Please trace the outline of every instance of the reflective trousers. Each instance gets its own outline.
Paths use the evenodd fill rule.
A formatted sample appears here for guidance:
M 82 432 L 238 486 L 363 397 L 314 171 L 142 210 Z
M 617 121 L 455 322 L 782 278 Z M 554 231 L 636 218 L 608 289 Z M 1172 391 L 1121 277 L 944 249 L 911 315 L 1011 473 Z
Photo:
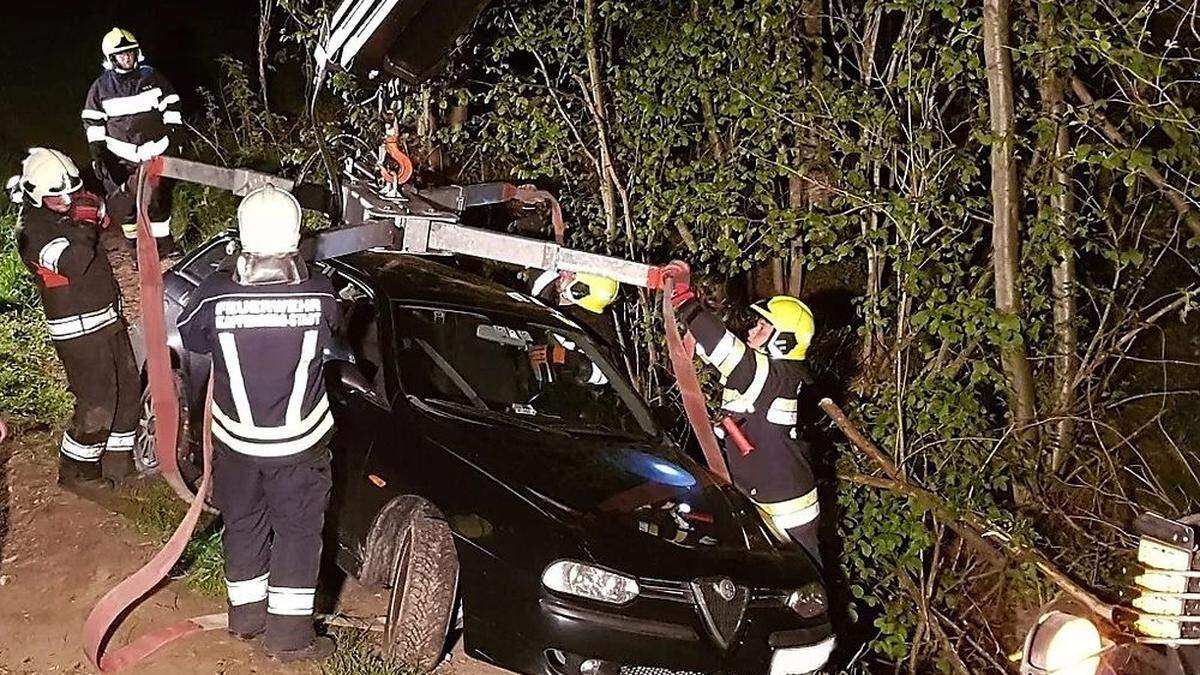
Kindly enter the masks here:
M 131 242 L 136 239 L 137 228 L 136 195 L 137 188 L 136 179 L 138 165 L 106 154 L 104 161 L 105 172 L 109 175 L 102 178 L 106 192 L 106 208 L 112 223 L 120 227 L 126 239 Z M 147 214 L 160 256 L 165 256 L 176 251 L 170 230 L 173 204 L 173 180 L 162 178 L 151 193 L 147 208 Z
M 265 632 L 265 647 L 273 652 L 303 649 L 315 639 L 313 616 L 322 545 L 322 531 L 332 483 L 329 451 L 320 452 L 316 458 L 282 466 L 269 463 L 219 447 L 214 455 L 213 502 L 221 511 L 224 524 L 223 540 L 228 598 L 230 631 L 247 637 Z
M 53 343 L 64 368 L 70 391 L 75 398 L 74 413 L 62 440 L 60 451 L 65 460 L 97 466 L 106 453 L 122 453 L 132 463 L 132 453 L 138 421 L 141 383 L 128 335 L 123 321 L 118 321 L 115 325 L 78 337 Z

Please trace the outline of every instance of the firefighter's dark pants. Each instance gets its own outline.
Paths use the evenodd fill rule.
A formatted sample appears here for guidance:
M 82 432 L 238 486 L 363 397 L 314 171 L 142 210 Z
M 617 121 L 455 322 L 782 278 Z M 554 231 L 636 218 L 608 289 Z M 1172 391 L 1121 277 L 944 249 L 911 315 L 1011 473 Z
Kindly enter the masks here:
M 113 224 L 120 226 L 125 237 L 131 244 L 136 239 L 137 227 L 136 196 L 138 187 L 136 179 L 138 165 L 106 153 L 102 160 L 106 176 L 101 177 L 105 187 L 107 212 Z M 161 177 L 151 193 L 147 206 L 147 214 L 151 231 L 155 238 L 160 256 L 166 256 L 176 250 L 170 231 L 173 202 L 173 181 Z
M 809 554 L 818 566 L 823 566 L 819 545 L 818 535 L 819 523 L 815 520 L 807 524 L 785 530 L 789 537 Z
M 64 368 L 70 391 L 75 398 L 74 414 L 62 440 L 61 451 L 65 465 L 72 465 L 80 474 L 98 477 L 102 455 L 106 467 L 110 464 L 131 464 L 134 439 L 139 416 L 140 380 L 126 329 L 122 320 L 97 332 L 53 343 Z
M 303 649 L 314 640 L 313 612 L 322 545 L 322 530 L 331 488 L 330 454 L 322 450 L 316 458 L 280 466 L 219 447 L 214 458 L 213 499 L 224 520 L 225 571 L 229 598 L 229 630 L 246 637 L 265 631 L 265 647 L 273 652 Z

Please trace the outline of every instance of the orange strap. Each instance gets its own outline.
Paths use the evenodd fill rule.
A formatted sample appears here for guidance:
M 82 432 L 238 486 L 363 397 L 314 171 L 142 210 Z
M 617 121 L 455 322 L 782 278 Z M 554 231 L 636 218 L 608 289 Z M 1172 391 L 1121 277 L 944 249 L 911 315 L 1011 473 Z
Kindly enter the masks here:
M 668 276 L 661 280 L 663 318 L 670 361 L 681 395 L 687 419 L 701 447 L 709 469 L 726 483 L 732 482 L 721 450 L 710 423 L 706 400 L 701 388 L 692 358 L 694 343 L 689 336 L 688 341 L 691 346 L 686 345 L 680 335 L 674 308 L 670 300 L 675 281 Z
M 162 549 L 145 565 L 108 592 L 91 611 L 83 626 L 82 636 L 85 653 L 92 666 L 103 673 L 117 672 L 145 658 L 176 639 L 223 625 L 212 617 L 199 617 L 183 621 L 146 633 L 115 652 L 103 653 L 104 643 L 128 609 L 156 588 L 168 574 L 183 552 L 201 515 L 211 484 L 212 450 L 210 432 L 213 378 L 209 377 L 203 428 L 203 474 L 197 494 L 183 519 Z M 155 422 L 156 446 L 160 470 L 168 481 L 181 481 L 176 460 L 176 442 L 178 431 L 178 403 L 170 369 L 170 361 L 166 340 L 161 267 L 154 238 L 150 231 L 145 205 L 161 170 L 161 160 L 155 159 L 139 168 L 137 197 L 138 209 L 137 251 L 139 266 L 141 311 L 147 351 L 146 358 Z

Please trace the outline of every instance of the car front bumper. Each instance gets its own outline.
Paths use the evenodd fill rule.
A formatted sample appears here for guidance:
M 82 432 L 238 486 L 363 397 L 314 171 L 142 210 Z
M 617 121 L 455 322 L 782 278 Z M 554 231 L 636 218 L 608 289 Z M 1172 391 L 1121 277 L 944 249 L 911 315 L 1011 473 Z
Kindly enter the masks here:
M 692 604 L 684 600 L 640 599 L 623 608 L 610 608 L 559 597 L 543 597 L 539 602 L 539 613 L 548 650 L 576 657 L 573 661 L 592 659 L 606 665 L 598 674 L 636 675 L 640 673 L 721 673 L 745 675 L 800 675 L 818 670 L 828 661 L 834 642 L 830 624 L 823 618 L 797 628 L 798 619 L 787 610 L 752 606 L 748 608 L 734 639 L 725 649 L 709 634 Z M 545 672 L 551 675 L 576 675 L 570 666 L 556 670 L 550 657 Z

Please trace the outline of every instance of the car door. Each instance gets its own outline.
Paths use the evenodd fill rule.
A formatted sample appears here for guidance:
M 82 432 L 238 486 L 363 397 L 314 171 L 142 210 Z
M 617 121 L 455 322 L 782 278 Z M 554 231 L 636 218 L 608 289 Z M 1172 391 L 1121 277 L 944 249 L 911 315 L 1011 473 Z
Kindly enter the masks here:
M 336 426 L 331 445 L 333 472 L 333 489 L 327 518 L 341 545 L 353 551 L 368 527 L 373 511 L 366 510 L 363 500 L 355 497 L 369 488 L 369 479 L 364 473 L 365 463 L 380 434 L 392 425 L 385 365 L 380 355 L 378 308 L 372 288 L 348 272 L 320 263 L 317 267 L 331 279 L 342 311 L 341 341 L 353 355 L 355 364 L 337 363 L 326 367 L 327 388 Z M 344 368 L 355 368 L 359 375 L 352 384 L 339 375 Z

